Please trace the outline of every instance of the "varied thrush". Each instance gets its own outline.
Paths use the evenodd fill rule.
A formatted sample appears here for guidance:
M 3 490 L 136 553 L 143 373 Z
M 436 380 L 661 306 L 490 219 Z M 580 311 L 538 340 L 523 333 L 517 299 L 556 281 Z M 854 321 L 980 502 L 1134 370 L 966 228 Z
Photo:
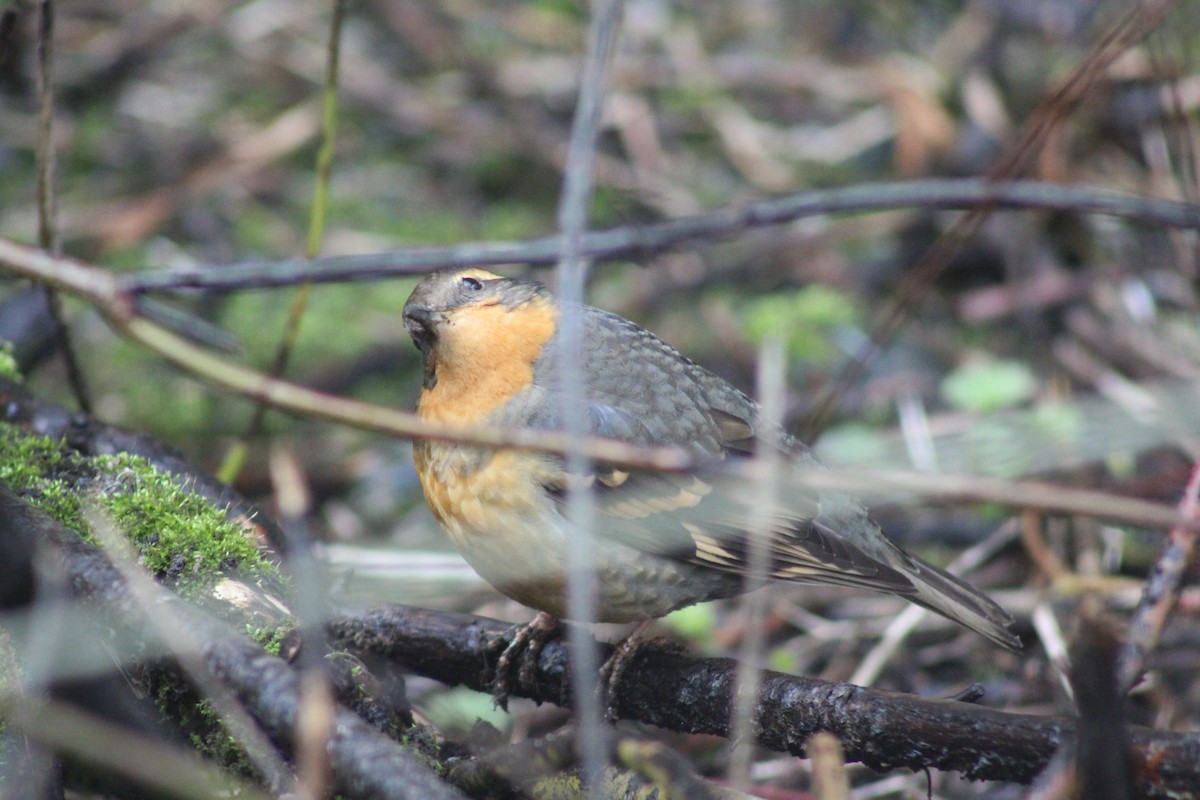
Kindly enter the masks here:
M 562 387 L 556 365 L 563 356 L 558 322 L 567 314 L 579 315 L 582 332 L 583 417 L 588 434 L 646 445 L 677 445 L 714 460 L 745 459 L 762 445 L 776 447 L 793 469 L 818 467 L 807 446 L 781 430 L 761 424 L 757 403 L 648 331 L 621 317 L 592 307 L 562 305 L 537 281 L 513 279 L 475 268 L 439 271 L 419 282 L 402 311 L 405 327 L 423 356 L 424 378 L 417 411 L 421 417 L 446 423 L 561 430 Z M 418 439 L 413 446 L 416 468 L 429 506 L 463 556 L 483 578 L 511 599 L 559 618 L 566 616 L 567 486 L 585 477 L 594 497 L 598 622 L 625 622 L 658 618 L 678 608 L 745 592 L 751 520 L 763 517 L 752 484 L 699 471 L 683 474 L 629 471 L 598 465 L 591 476 L 567 476 L 563 459 L 539 453 Z M 768 516 L 768 580 L 861 587 L 896 595 L 941 614 L 1009 649 L 1020 649 L 1009 615 L 981 592 L 891 543 L 857 500 L 842 494 L 788 491 Z

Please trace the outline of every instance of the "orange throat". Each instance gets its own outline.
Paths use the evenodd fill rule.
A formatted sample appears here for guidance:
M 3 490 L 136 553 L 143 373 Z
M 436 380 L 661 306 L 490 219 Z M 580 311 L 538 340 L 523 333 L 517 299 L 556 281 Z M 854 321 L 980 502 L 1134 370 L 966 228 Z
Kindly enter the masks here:
M 446 322 L 431 357 L 435 359 L 434 386 L 422 390 L 417 409 L 419 416 L 444 422 L 467 424 L 483 422 L 488 414 L 532 384 L 535 364 L 556 328 L 557 310 L 546 298 L 538 298 L 515 308 L 509 308 L 499 303 L 480 304 L 457 309 Z

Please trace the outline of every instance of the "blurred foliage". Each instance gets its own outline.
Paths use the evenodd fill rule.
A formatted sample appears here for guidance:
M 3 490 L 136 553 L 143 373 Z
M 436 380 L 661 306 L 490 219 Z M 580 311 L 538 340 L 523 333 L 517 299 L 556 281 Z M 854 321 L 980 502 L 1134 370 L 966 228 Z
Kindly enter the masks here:
M 852 298 L 835 288 L 814 284 L 792 292 L 771 294 L 756 299 L 747 304 L 743 319 L 747 334 L 752 341 L 759 342 L 770 336 L 781 338 L 788 357 L 811 365 L 828 366 L 836 354 L 833 346 L 838 328 L 859 323 L 860 316 Z
M 19 383 L 23 381 L 24 379 L 13 356 L 13 345 L 9 342 L 0 342 L 0 376 L 6 379 Z
M 985 413 L 1011 407 L 1031 399 L 1035 394 L 1037 387 L 1036 379 L 1026 363 L 1013 360 L 978 359 L 969 362 L 945 377 L 942 382 L 941 391 L 953 408 L 978 413 Z
M 668 218 L 807 187 L 912 175 L 977 174 L 1052 83 L 1077 64 L 1120 9 L 1095 2 L 1000 6 L 951 3 L 760 3 L 748 8 L 642 0 L 628 7 L 597 169 L 593 224 L 601 226 Z M 326 9 L 299 3 L 173 6 L 122 0 L 106 7 L 63 8 L 58 47 L 59 198 L 66 251 L 119 269 L 222 263 L 297 255 L 302 250 L 316 146 L 316 100 L 323 71 Z M 395 5 L 366 0 L 351 5 L 344 34 L 339 128 L 325 252 L 333 256 L 405 246 L 535 236 L 552 231 L 586 9 L 572 2 Z M 775 326 L 785 332 L 802 414 L 809 388 L 838 369 L 905 265 L 942 225 L 935 217 L 901 213 L 870 218 L 816 220 L 748 234 L 745 239 L 646 258 L 650 271 L 597 264 L 597 300 L 639 320 L 743 387 L 752 386 L 753 343 Z M 291 375 L 329 389 L 407 404 L 413 397 L 416 360 L 394 318 L 410 282 L 319 288 L 302 328 Z M 73 310 L 88 352 L 89 376 L 109 420 L 157 432 L 204 453 L 244 425 L 246 403 L 204 390 L 124 346 Z M 1144 67 L 1113 81 L 1111 104 L 1081 110 L 1038 167 L 1059 177 L 1133 189 L 1153 183 L 1130 140 L 1160 121 L 1152 114 L 1111 116 L 1149 76 Z M 16 52 L 0 91 L 0 162 L 8 178 L 0 188 L 0 233 L 26 240 L 32 235 L 33 113 L 31 47 Z M 174 299 L 240 336 L 250 365 L 267 365 L 289 301 L 286 290 Z M 929 338 L 986 345 L 997 360 L 1025 360 L 1033 376 L 1055 368 L 1027 344 L 1041 332 L 1000 322 L 964 328 L 937 314 L 921 321 Z M 1050 225 L 1025 216 L 1024 236 L 989 229 L 980 236 L 980 254 L 1003 263 L 1021 263 L 1022 244 L 1037 243 L 1050 263 L 1076 253 Z M 905 341 L 924 401 L 938 405 L 937 385 L 957 354 L 932 351 L 913 337 Z M 870 371 L 863 395 L 845 398 L 843 419 L 876 418 L 890 378 Z M 953 295 L 999 283 L 966 254 L 947 288 Z M 393 346 L 396 356 L 382 373 L 362 354 L 374 345 Z M 61 394 L 61 376 L 54 369 L 33 375 L 37 391 Z M 1119 252 L 1119 226 L 1108 225 L 1091 247 Z M 1182 8 L 1169 30 L 1181 38 L 1194 13 Z M 21 15 L 22 43 L 32 35 L 30 15 Z M 1156 47 L 1185 51 L 1169 35 Z M 273 414 L 273 431 L 294 424 Z M 1100 231 L 1084 219 L 1083 236 Z
M 1099 0 L 685 3 L 632 0 L 627 5 L 599 147 L 591 222 L 597 227 L 669 220 L 816 187 L 895 179 L 987 174 L 1044 99 L 1079 66 L 1133 5 Z M 907 313 L 905 326 L 841 395 L 835 424 L 818 443 L 823 457 L 843 463 L 911 467 L 912 431 L 896 431 L 903 407 L 919 409 L 939 468 L 1013 476 L 1100 463 L 1104 478 L 1137 478 L 1138 491 L 1169 503 L 1178 485 L 1150 475 L 1134 453 L 1180 440 L 1137 425 L 1152 387 L 1200 374 L 1193 239 L 1128 221 L 1060 211 L 994 211 Z M 55 111 L 61 239 L 65 253 L 119 270 L 210 265 L 295 257 L 302 252 L 312 186 L 329 5 L 287 0 L 186 4 L 117 0 L 59 4 Z M 552 233 L 587 17 L 587 5 L 566 0 L 406 3 L 360 0 L 350 4 L 343 40 L 339 126 L 323 255 L 369 253 L 410 246 L 531 238 Z M 785 338 L 789 359 L 789 423 L 801 421 L 837 377 L 933 243 L 952 229 L 959 215 L 916 208 L 815 218 L 594 266 L 589 298 L 650 328 L 691 357 L 748 391 L 754 386 L 755 344 L 774 331 Z M 1037 148 L 1023 177 L 1161 196 L 1193 197 L 1195 176 L 1187 172 L 1200 106 L 1194 98 L 1200 3 L 1179 3 L 1157 33 L 1128 51 Z M 420 499 L 405 446 L 332 426 L 270 414 L 266 433 L 294 437 L 317 498 L 316 527 L 329 539 L 387 539 L 408 548 L 445 546 Z M 68 301 L 68 313 L 101 419 L 166 437 L 201 463 L 215 463 L 249 416 L 249 403 L 198 383 L 114 337 L 88 309 Z M 411 408 L 420 384 L 417 356 L 397 319 L 412 279 L 315 288 L 288 376 L 321 389 Z M 19 4 L 16 43 L 0 69 L 0 235 L 28 242 L 36 236 L 33 4 Z M 289 288 L 227 294 L 171 293 L 161 298 L 223 326 L 243 343 L 238 358 L 259 369 L 268 367 L 291 300 Z M 851 636 L 771 651 L 772 664 L 844 679 L 863 642 Z M 1000 702 L 1054 707 L 1064 701 L 1044 662 L 1009 663 Z M 962 674 L 936 655 L 920 665 L 901 660 L 881 679 L 891 686 L 948 696 Z M 838 619 L 867 638 L 879 609 L 862 611 L 828 588 L 803 594 L 806 613 Z M 728 618 L 707 604 L 672 615 L 666 623 L 695 643 L 731 640 Z M 29 371 L 34 393 L 66 400 L 62 369 L 50 358 Z M 445 721 L 486 715 L 486 701 L 468 695 L 448 702 Z M 268 493 L 265 469 L 252 463 L 241 489 Z M 964 540 L 992 524 L 976 506 L 960 533 Z M 938 529 L 933 513 L 888 530 Z M 1090 552 L 1084 537 L 1053 544 L 1065 553 Z
M 702 603 L 674 611 L 662 619 L 662 623 L 672 629 L 686 640 L 697 642 L 705 642 L 710 641 L 717 624 L 717 618 L 716 611 L 712 603 Z

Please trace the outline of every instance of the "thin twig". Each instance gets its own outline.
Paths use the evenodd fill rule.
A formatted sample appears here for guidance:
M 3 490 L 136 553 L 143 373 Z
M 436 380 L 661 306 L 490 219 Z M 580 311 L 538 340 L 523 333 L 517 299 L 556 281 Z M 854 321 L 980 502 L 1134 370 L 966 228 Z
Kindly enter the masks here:
M 55 189 L 56 158 L 53 125 L 54 101 L 53 82 L 54 28 L 55 13 L 53 0 L 42 0 L 38 6 L 38 30 L 36 88 L 38 100 L 37 177 L 36 189 L 38 220 L 38 242 L 42 249 L 57 255 L 60 251 L 57 230 L 57 197 Z M 74 349 L 60 298 L 50 286 L 43 284 L 46 303 L 54 328 L 56 342 L 63 359 L 70 387 L 81 410 L 90 414 L 91 404 L 83 373 Z
M 1126 644 L 1121 654 L 1118 673 L 1119 687 L 1123 693 L 1129 690 L 1140 677 L 1147 656 L 1158 642 L 1170 614 L 1178 603 L 1183 573 L 1195 562 L 1200 531 L 1200 463 L 1196 463 L 1179 506 L 1179 518 L 1184 521 L 1172 527 L 1165 548 L 1147 579 L 1145 590 L 1132 619 Z
M 486 448 L 512 447 L 561 455 L 568 453 L 573 447 L 595 460 L 646 469 L 675 471 L 695 465 L 695 458 L 680 447 L 641 447 L 617 440 L 589 438 L 573 443 L 563 432 L 526 429 L 501 429 L 484 426 L 461 426 L 425 420 L 412 413 L 320 392 L 252 370 L 219 358 L 150 322 L 135 317 L 113 323 L 121 333 L 151 349 L 172 363 L 216 385 L 287 412 L 350 425 L 357 428 L 409 438 L 423 438 L 477 445 Z
M 990 502 L 1014 508 L 1034 509 L 1049 513 L 1076 515 L 1165 530 L 1184 523 L 1176 510 L 1166 505 L 1094 491 L 1077 489 L 1038 481 L 1009 480 L 978 476 L 898 470 L 845 468 L 822 470 L 815 469 L 794 473 L 795 487 L 848 492 L 866 496 L 918 497 L 941 502 Z
M 868 183 L 834 189 L 806 191 L 748 205 L 641 226 L 623 226 L 584 234 L 580 243 L 580 256 L 592 260 L 635 257 L 698 241 L 720 239 L 744 234 L 749 229 L 786 223 L 809 217 L 913 207 L 930 210 L 1009 209 L 1044 209 L 1112 216 L 1158 226 L 1200 229 L 1200 205 L 1127 194 L 1083 186 L 1067 186 L 1031 181 L 1004 181 L 971 178 Z M 172 289 L 199 288 L 220 291 L 313 283 L 379 280 L 455 266 L 491 266 L 509 264 L 554 265 L 560 260 L 564 248 L 560 235 L 519 242 L 473 242 L 444 247 L 411 248 L 389 252 L 308 260 L 298 259 L 143 271 L 121 275 L 120 288 L 131 294 Z
M 816 800 L 850 800 L 849 782 L 845 769 L 844 754 L 840 740 L 835 736 L 827 732 L 818 732 L 810 738 L 805 748 L 811 759 L 813 791 Z
M 305 251 L 305 259 L 315 258 L 321 247 L 327 210 L 328 190 L 334 153 L 337 124 L 338 76 L 341 32 L 345 13 L 346 0 L 334 0 L 327 46 L 327 57 L 322 98 L 321 139 L 316 161 L 316 171 Z M 306 281 L 300 287 L 291 305 L 269 374 L 276 378 L 284 376 L 299 333 L 300 325 L 310 297 L 312 284 Z M 223 482 L 232 483 L 244 464 L 249 442 L 260 434 L 268 407 L 261 402 L 254 406 L 252 416 L 240 441 L 231 449 L 217 474 Z
M 295 663 L 300 669 L 299 697 L 296 724 L 296 757 L 299 800 L 317 800 L 328 796 L 330 776 L 327 745 L 333 730 L 335 699 L 326 658 L 329 649 L 322 642 L 321 627 L 328 610 L 327 587 L 312 551 L 313 542 L 307 519 L 312 509 L 312 496 L 296 454 L 287 446 L 275 445 L 270 448 L 268 463 L 272 486 L 281 526 L 287 538 L 288 564 L 294 587 L 290 604 L 305 642 Z
M 36 198 L 38 214 L 38 242 L 43 249 L 57 252 L 56 239 L 57 198 L 54 191 L 56 164 L 53 136 L 53 71 L 54 7 L 53 0 L 42 0 L 38 5 L 38 27 L 36 89 L 38 100 L 38 136 L 36 146 L 37 172 Z
M 739 664 L 736 679 L 736 690 L 730 723 L 732 745 L 729 758 L 728 777 L 731 787 L 740 792 L 749 792 L 753 754 L 752 744 L 757 733 L 756 709 L 761 683 L 762 656 L 766 643 L 766 593 L 753 591 L 766 585 L 771 562 L 769 534 L 771 524 L 770 509 L 778 508 L 783 494 L 785 465 L 781 454 L 773 448 L 765 448 L 757 480 L 748 484 L 754 499 L 754 508 L 745 523 L 750 534 L 747 570 L 743 584 L 748 593 L 742 603 L 744 634 L 738 656 Z M 785 405 L 786 385 L 786 362 L 783 343 L 779 336 L 773 335 L 765 339 L 760 350 L 758 368 L 759 396 L 762 407 L 760 421 L 768 429 L 780 425 Z
M 581 254 L 581 243 L 586 231 L 593 185 L 592 174 L 607 77 L 622 12 L 622 0 L 607 0 L 593 4 L 576 108 L 572 124 L 557 222 L 564 247 L 556 271 L 559 295 L 566 305 L 581 305 L 590 261 Z M 589 797 L 600 798 L 602 774 L 610 747 L 607 728 L 602 725 L 596 686 L 598 664 L 594 640 L 578 627 L 569 632 L 576 658 L 572 681 L 573 702 L 578 718 L 580 759 Z M 594 539 L 595 509 L 591 492 L 572 490 L 567 495 L 567 605 L 571 618 L 589 622 L 598 618 Z M 587 434 L 583 411 L 585 404 L 584 343 L 581 314 L 562 314 L 556 336 L 564 356 L 556 364 L 563 391 L 558 405 L 569 446 L 565 465 L 569 474 L 585 474 L 589 469 L 588 458 L 581 448 L 572 446 Z

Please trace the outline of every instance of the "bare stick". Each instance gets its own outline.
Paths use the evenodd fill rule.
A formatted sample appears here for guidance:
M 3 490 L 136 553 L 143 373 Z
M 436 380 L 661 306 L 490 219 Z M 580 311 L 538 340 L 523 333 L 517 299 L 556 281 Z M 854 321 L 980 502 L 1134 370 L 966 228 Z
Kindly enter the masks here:
M 1178 603 L 1183 574 L 1196 558 L 1198 533 L 1200 533 L 1200 463 L 1196 463 L 1179 506 L 1179 515 L 1182 521 L 1171 528 L 1166 545 L 1149 576 L 1141 599 L 1132 619 L 1127 641 L 1120 657 L 1118 672 L 1119 687 L 1123 694 L 1139 680 L 1147 656 L 1157 644 L 1171 612 Z
M 753 228 L 782 224 L 809 217 L 912 207 L 931 210 L 970 209 L 1046 209 L 1115 216 L 1139 223 L 1200 230 L 1200 205 L 1128 194 L 1084 186 L 1068 186 L 1030 181 L 1006 181 L 973 178 L 869 183 L 834 189 L 806 191 L 752 204 L 641 226 L 624 226 L 583 234 L 578 255 L 591 260 L 635 257 L 689 243 L 733 237 Z M 557 235 L 521 242 L 480 242 L 317 259 L 293 259 L 204 267 L 143 271 L 119 277 L 121 290 L 134 294 L 167 289 L 202 288 L 219 291 L 314 283 L 379 280 L 405 275 L 422 274 L 444 267 L 516 264 L 555 265 L 563 254 L 563 240 Z

